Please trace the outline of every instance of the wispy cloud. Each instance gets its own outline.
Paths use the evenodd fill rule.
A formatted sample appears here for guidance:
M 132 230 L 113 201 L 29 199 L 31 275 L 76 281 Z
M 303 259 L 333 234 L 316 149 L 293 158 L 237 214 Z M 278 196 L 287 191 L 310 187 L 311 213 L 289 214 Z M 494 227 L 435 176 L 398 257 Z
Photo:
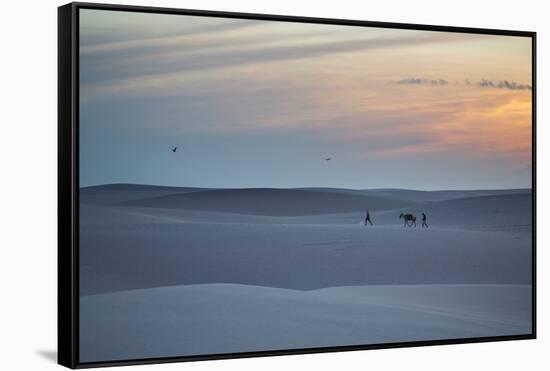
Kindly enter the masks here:
M 90 44 L 81 48 L 81 63 L 85 68 L 86 73 L 81 75 L 81 82 L 84 92 L 96 91 L 100 94 L 92 94 L 86 98 L 108 98 L 118 94 L 149 95 L 158 89 L 162 94 L 179 93 L 183 77 L 196 75 L 202 71 L 211 73 L 223 71 L 228 72 L 234 68 L 265 68 L 269 64 L 290 62 L 298 60 L 328 58 L 335 55 L 352 55 L 364 52 L 376 52 L 442 43 L 469 41 L 472 36 L 446 33 L 411 32 L 407 33 L 394 31 L 382 35 L 380 30 L 374 29 L 360 32 L 353 28 L 345 28 L 335 31 L 334 26 L 296 25 L 284 25 L 277 23 L 243 23 L 242 25 L 234 24 L 213 25 L 209 28 L 203 27 L 193 33 L 186 31 L 179 35 L 159 36 L 151 37 L 141 40 L 128 40 Z
M 407 78 L 400 80 L 396 81 L 397 84 L 421 85 L 447 85 L 449 81 L 442 79 L 436 79 L 414 78 Z
M 190 55 L 175 61 L 170 62 L 170 68 L 160 71 L 152 66 L 162 63 L 162 56 L 158 57 L 159 62 L 155 64 L 148 64 L 142 73 L 123 79 L 108 79 L 104 82 L 91 83 L 83 87 L 85 92 L 93 93 L 86 98 L 105 98 L 112 95 L 145 93 L 152 94 L 153 90 L 157 90 L 164 95 L 179 94 L 182 80 L 200 75 L 196 72 L 205 71 L 211 74 L 215 71 L 228 71 L 232 68 L 242 69 L 248 66 L 256 68 L 260 67 L 264 64 L 325 56 L 340 53 L 346 53 L 396 47 L 405 45 L 410 46 L 412 42 L 421 45 L 444 41 L 440 36 L 428 36 L 411 40 L 399 38 L 380 40 L 350 40 L 302 45 L 294 45 L 258 48 L 250 50 L 222 50 L 218 53 L 209 53 L 207 60 L 202 54 Z
M 531 85 L 513 82 L 507 80 L 495 81 L 488 80 L 483 78 L 481 81 L 472 83 L 475 85 L 482 87 L 497 88 L 513 90 L 533 90 Z M 468 80 L 466 80 L 468 84 L 473 84 Z
M 495 88 L 513 90 L 532 90 L 532 86 L 527 84 L 521 83 L 512 82 L 508 80 L 502 80 L 494 81 L 486 79 L 482 79 L 478 81 L 471 81 L 468 79 L 464 79 L 464 85 L 477 87 L 488 88 Z M 441 86 L 448 85 L 449 81 L 440 78 L 436 79 L 432 79 L 412 77 L 413 78 L 406 78 L 399 80 L 395 81 L 391 81 L 392 83 L 410 85 L 422 85 Z M 454 81 L 454 85 L 461 85 L 462 83 L 458 81 Z
M 258 26 L 257 22 L 251 21 L 249 22 L 238 22 L 212 25 L 207 27 L 197 27 L 192 30 L 188 30 L 172 35 L 164 35 L 156 37 L 146 38 L 134 40 L 112 41 L 108 42 L 92 43 L 89 42 L 80 48 L 80 54 L 104 53 L 113 52 L 121 52 L 126 50 L 137 49 L 144 51 L 149 51 L 161 48 L 171 48 L 183 45 L 189 45 L 193 38 L 202 38 L 203 40 L 207 37 L 211 36 L 220 38 L 221 33 L 225 38 L 228 33 L 253 26 Z

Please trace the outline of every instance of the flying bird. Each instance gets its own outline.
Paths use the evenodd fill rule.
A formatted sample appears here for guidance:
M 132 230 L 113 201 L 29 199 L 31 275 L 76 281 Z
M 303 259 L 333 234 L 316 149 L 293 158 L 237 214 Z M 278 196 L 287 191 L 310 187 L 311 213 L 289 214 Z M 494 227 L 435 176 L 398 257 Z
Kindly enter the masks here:
M 325 158 L 325 161 L 331 161 L 331 158 Z
M 177 146 L 173 148 L 170 148 L 172 152 L 176 153 L 174 152 L 176 152 L 178 147 Z

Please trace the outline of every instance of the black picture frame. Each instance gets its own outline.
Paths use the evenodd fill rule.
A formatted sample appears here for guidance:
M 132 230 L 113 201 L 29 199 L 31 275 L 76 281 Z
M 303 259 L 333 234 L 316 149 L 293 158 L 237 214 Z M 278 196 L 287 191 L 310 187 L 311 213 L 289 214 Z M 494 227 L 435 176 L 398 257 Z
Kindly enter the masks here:
M 259 14 L 118 5 L 77 2 L 58 7 L 58 363 L 69 368 L 82 368 L 192 361 L 315 353 L 440 345 L 531 339 L 536 339 L 536 183 L 536 100 L 537 94 L 536 71 L 536 32 L 395 23 Z M 287 22 L 298 22 L 337 25 L 347 25 L 399 29 L 436 31 L 496 35 L 531 37 L 532 48 L 532 250 L 532 333 L 518 336 L 502 336 L 456 339 L 419 341 L 392 343 L 267 351 L 159 358 L 135 359 L 83 363 L 79 361 L 79 195 L 79 52 L 79 9 L 88 9 L 216 17 Z

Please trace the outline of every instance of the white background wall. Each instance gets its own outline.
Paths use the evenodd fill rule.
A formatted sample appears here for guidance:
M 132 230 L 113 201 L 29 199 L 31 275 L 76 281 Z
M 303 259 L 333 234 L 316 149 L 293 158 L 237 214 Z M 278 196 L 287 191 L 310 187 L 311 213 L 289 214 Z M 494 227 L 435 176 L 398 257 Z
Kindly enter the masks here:
M 56 340 L 56 118 L 56 48 L 57 6 L 64 3 L 57 0 L 3 1 L 0 10 L 0 74 L 0 304 L 0 370 L 46 370 L 60 368 L 55 364 Z M 550 64 L 550 23 L 544 1 L 468 0 L 444 1 L 417 0 L 353 1 L 257 0 L 119 1 L 128 4 L 339 18 L 461 26 L 527 30 L 538 31 L 538 115 L 538 194 L 539 340 L 523 341 L 306 355 L 145 366 L 138 369 L 199 371 L 204 370 L 268 370 L 301 369 L 326 370 L 336 369 L 357 370 L 373 369 L 436 370 L 441 371 L 495 369 L 501 370 L 542 369 L 550 349 L 548 311 L 548 255 L 546 250 L 550 237 L 547 226 L 549 222 L 549 177 L 547 164 L 550 160 L 550 132 L 545 125 L 548 100 L 544 95 L 550 86 L 550 74 L 546 70 Z

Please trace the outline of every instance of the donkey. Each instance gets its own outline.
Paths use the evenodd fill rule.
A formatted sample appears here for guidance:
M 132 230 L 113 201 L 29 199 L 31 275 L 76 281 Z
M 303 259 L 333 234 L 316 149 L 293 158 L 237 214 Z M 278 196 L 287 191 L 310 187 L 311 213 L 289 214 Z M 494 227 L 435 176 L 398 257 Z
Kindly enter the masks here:
M 403 218 L 404 220 L 404 227 L 411 227 L 414 225 L 415 228 L 416 226 L 416 216 L 415 216 L 412 214 L 405 214 L 401 213 L 399 217 L 400 219 Z

